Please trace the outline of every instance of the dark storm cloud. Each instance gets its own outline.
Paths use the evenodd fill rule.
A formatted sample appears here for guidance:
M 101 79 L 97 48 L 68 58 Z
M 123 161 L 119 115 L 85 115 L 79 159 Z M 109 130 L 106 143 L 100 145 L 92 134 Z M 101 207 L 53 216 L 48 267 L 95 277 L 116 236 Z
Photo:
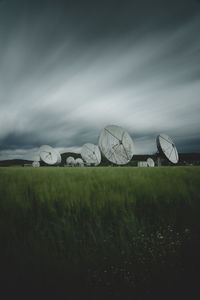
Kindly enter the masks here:
M 127 129 L 134 139 L 137 153 L 156 152 L 155 137 L 161 132 L 165 132 L 173 137 L 180 151 L 200 151 L 199 144 L 200 124 L 199 120 L 200 68 L 200 42 L 199 38 L 200 22 L 200 3 L 194 0 L 182 1 L 70 1 L 6 1 L 0 1 L 0 150 L 0 158 L 25 156 L 29 153 L 36 153 L 40 144 L 49 144 L 63 151 L 67 149 L 80 150 L 80 146 L 87 142 L 97 143 L 101 128 L 110 123 L 120 125 Z

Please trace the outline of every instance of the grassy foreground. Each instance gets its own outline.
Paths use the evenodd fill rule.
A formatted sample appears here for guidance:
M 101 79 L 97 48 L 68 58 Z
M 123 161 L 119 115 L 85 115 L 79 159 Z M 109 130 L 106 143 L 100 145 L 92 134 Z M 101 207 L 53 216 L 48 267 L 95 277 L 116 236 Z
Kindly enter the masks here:
M 10 300 L 13 292 L 27 299 L 47 299 L 51 297 L 55 299 L 129 299 L 190 299 L 197 287 L 200 263 L 200 167 L 192 167 L 132 168 L 128 167 L 114 168 L 109 167 L 87 168 L 44 168 L 0 168 L 0 262 L 1 290 L 5 290 Z

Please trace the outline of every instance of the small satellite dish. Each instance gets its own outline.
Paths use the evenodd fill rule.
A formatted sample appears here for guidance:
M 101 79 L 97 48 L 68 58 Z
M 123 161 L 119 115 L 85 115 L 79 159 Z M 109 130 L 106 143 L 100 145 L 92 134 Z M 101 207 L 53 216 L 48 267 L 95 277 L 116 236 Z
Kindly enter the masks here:
M 122 128 L 118 126 L 114 125 L 107 125 L 101 132 L 99 139 L 99 145 L 100 149 L 106 158 L 111 162 L 118 165 L 124 165 L 128 163 L 131 159 L 134 153 L 134 146 L 133 141 L 129 134 Z
M 137 166 L 140 167 L 147 167 L 148 166 L 147 161 L 138 161 L 138 162 Z
M 175 164 L 178 163 L 179 157 L 178 158 L 178 153 L 175 145 L 171 138 L 167 135 L 165 134 L 161 134 L 157 137 L 156 142 L 157 140 L 157 146 L 158 150 L 161 155 L 166 157 L 169 161 Z
M 40 167 L 40 162 L 38 161 L 34 161 L 32 164 L 33 167 Z
M 67 157 L 66 162 L 67 166 L 71 166 L 71 167 L 75 165 L 75 161 L 73 157 L 72 156 L 68 156 L 70 157 Z
M 40 147 L 40 157 L 42 161 L 49 165 L 58 165 L 61 161 L 61 157 L 59 152 L 51 147 L 51 146 L 48 145 L 44 145 Z
M 150 167 L 154 167 L 155 165 L 155 163 L 153 159 L 151 158 L 147 158 L 147 166 Z
M 101 160 L 101 154 L 98 146 L 90 143 L 87 143 L 83 145 L 81 151 L 81 155 L 83 159 L 86 163 L 90 165 L 94 165 L 96 166 L 100 164 Z
M 76 160 L 75 158 L 75 166 L 79 167 L 83 167 L 84 165 L 84 163 L 82 159 L 81 158 L 77 158 Z

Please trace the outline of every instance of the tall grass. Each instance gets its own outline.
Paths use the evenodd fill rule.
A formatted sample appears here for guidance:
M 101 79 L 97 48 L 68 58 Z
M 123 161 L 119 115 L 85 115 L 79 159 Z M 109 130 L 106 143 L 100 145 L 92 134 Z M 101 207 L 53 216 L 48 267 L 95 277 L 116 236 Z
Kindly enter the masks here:
M 71 295 L 72 299 L 87 291 L 91 293 L 91 298 L 114 297 L 128 297 L 133 294 L 139 299 L 143 299 L 152 293 L 156 293 L 155 283 L 162 279 L 159 284 L 162 288 L 164 283 L 172 284 L 173 280 L 183 279 L 184 275 L 183 268 L 190 269 L 189 265 L 198 266 L 198 257 L 200 225 L 200 167 L 180 167 L 138 168 L 123 167 L 115 168 L 108 167 L 88 168 L 48 168 L 0 168 L 0 253 L 2 270 L 1 274 L 6 282 L 15 282 L 15 290 L 29 288 L 32 282 L 39 291 L 46 286 L 46 291 L 56 291 L 56 298 L 61 291 Z M 194 260 L 189 260 L 185 263 L 185 255 L 193 256 Z

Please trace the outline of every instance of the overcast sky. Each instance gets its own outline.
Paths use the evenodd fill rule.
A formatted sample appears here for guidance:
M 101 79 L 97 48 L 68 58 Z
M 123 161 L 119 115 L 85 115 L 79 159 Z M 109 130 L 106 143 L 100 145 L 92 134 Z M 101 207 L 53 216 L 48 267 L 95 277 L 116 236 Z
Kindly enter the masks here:
M 41 144 L 48 144 L 62 151 L 80 151 L 81 146 L 88 142 L 97 144 L 100 131 L 105 125 L 112 124 L 120 125 L 128 131 L 134 141 L 136 154 L 153 153 L 157 150 L 155 140 L 158 133 L 165 133 L 172 137 L 176 144 L 179 152 L 200 152 L 200 0 L 140 0 L 122 1 L 112 0 L 100 1 L 91 0 L 41 1 L 0 0 L 0 160 L 10 158 L 31 158 L 36 155 Z

